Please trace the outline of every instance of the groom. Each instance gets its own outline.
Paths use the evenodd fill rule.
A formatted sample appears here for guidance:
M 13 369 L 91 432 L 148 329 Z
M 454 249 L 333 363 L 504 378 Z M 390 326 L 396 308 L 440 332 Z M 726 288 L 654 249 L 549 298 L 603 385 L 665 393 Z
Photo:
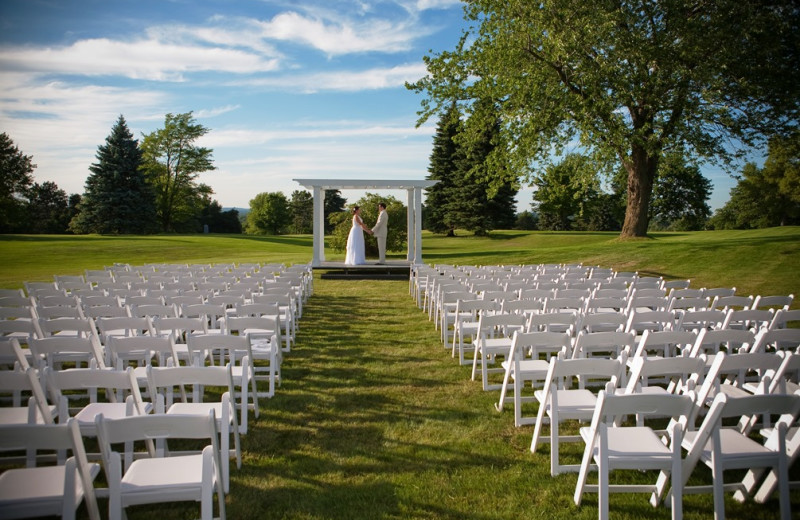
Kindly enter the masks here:
M 385 203 L 382 202 L 378 204 L 379 215 L 376 223 L 372 230 L 373 234 L 376 238 L 379 252 L 379 261 L 376 263 L 380 265 L 385 264 L 386 243 L 386 239 L 388 231 L 388 215 Z

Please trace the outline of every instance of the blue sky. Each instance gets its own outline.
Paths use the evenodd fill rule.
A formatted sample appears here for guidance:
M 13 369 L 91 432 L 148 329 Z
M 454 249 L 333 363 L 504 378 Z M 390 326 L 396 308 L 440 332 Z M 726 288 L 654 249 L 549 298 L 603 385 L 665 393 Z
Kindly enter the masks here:
M 36 182 L 53 181 L 68 193 L 82 193 L 89 167 L 120 113 L 137 138 L 162 126 L 165 114 L 193 111 L 197 120 L 211 131 L 199 143 L 213 149 L 216 170 L 202 174 L 199 180 L 211 186 L 222 206 L 246 207 L 256 193 L 282 190 L 287 196 L 300 187 L 293 178 L 425 179 L 436 120 L 415 129 L 420 97 L 404 88 L 404 81 L 415 81 L 425 74 L 422 57 L 430 51 L 453 50 L 464 25 L 460 1 L 449 0 L 1 0 L 0 17 L 0 131 L 8 133 L 23 153 L 34 156 Z M 727 201 L 733 181 L 720 169 L 703 170 L 716 187 L 710 204 L 714 209 Z M 518 212 L 530 208 L 531 191 L 528 187 L 518 194 Z M 362 194 L 346 190 L 341 194 L 352 202 Z M 386 192 L 403 200 L 405 194 Z

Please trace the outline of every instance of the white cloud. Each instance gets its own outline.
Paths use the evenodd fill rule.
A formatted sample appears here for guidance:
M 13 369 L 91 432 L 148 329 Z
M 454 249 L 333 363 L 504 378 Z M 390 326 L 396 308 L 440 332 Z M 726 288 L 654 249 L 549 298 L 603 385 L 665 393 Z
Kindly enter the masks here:
M 35 72 L 45 74 L 62 74 L 96 76 L 101 75 L 121 76 L 136 79 L 167 81 L 181 81 L 185 72 L 214 71 L 241 74 L 274 70 L 278 63 L 276 59 L 265 60 L 255 54 L 237 50 L 191 45 L 166 44 L 153 39 L 139 40 L 128 42 L 116 41 L 105 38 L 81 40 L 65 47 L 5 47 L 0 50 L 0 69 Z
M 385 68 L 377 68 L 361 71 L 344 71 L 276 76 L 241 81 L 236 83 L 253 86 L 267 87 L 296 90 L 306 93 L 313 93 L 323 91 L 355 92 L 365 90 L 371 90 L 402 87 L 406 81 L 417 81 L 427 73 L 424 63 L 412 63 Z
M 195 111 L 193 115 L 197 118 L 212 118 L 224 114 L 238 110 L 240 107 L 240 105 L 226 105 L 226 106 L 208 109 L 203 109 Z
M 430 32 L 411 20 L 401 21 L 373 18 L 368 18 L 359 22 L 347 19 L 327 18 L 316 15 L 307 16 L 296 12 L 285 12 L 277 15 L 270 20 L 261 23 L 264 36 L 271 39 L 305 44 L 332 56 L 354 53 L 375 52 L 393 53 L 411 49 L 413 40 Z
M 237 129 L 215 130 L 203 137 L 203 146 L 211 147 L 216 149 L 220 147 L 245 147 L 279 141 L 317 141 L 351 139 L 362 141 L 366 138 L 371 140 L 384 139 L 427 138 L 435 133 L 435 128 L 431 124 L 416 128 L 407 124 L 397 125 L 378 123 L 352 122 L 346 123 L 336 124 L 307 125 L 305 128 L 265 130 Z

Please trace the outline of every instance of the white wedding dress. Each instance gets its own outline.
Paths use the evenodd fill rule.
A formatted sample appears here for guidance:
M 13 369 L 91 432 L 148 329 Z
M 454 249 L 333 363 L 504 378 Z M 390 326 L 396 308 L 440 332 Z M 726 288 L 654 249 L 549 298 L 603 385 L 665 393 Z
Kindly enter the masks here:
M 352 226 L 347 239 L 345 265 L 362 265 L 366 263 L 365 256 L 365 249 L 364 232 L 357 220 L 359 217 L 355 215 L 352 221 Z

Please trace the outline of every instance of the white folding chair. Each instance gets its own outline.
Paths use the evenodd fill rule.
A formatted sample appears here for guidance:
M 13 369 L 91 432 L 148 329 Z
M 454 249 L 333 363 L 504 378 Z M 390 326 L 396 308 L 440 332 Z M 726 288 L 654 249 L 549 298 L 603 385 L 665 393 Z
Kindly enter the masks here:
M 656 394 L 671 393 L 684 393 L 695 389 L 697 385 L 702 383 L 705 371 L 705 356 L 691 357 L 687 351 L 679 356 L 671 357 L 649 358 L 646 352 L 629 359 L 630 371 L 624 392 L 629 394 L 636 393 Z
M 154 336 L 155 332 L 152 321 L 149 317 L 102 317 L 97 319 L 97 326 L 100 332 L 101 340 L 103 344 L 107 344 L 110 337 L 125 337 L 145 335 Z
M 609 503 L 608 496 L 610 492 L 639 493 L 651 493 L 651 503 L 655 508 L 659 503 L 657 480 L 652 484 L 610 484 L 609 473 L 614 470 L 632 470 L 636 471 L 657 470 L 660 476 L 670 475 L 673 486 L 671 497 L 672 518 L 676 520 L 682 518 L 682 433 L 694 404 L 693 395 L 654 394 L 616 394 L 612 384 L 608 389 L 600 391 L 590 426 L 580 428 L 580 434 L 586 443 L 574 495 L 575 504 L 580 505 L 584 492 L 594 492 L 598 494 L 599 519 L 605 520 L 609 519 Z M 620 426 L 621 418 L 630 414 L 644 416 L 671 417 L 674 421 L 668 435 L 668 444 L 661 438 L 661 434 L 645 425 Z M 598 473 L 598 482 L 595 486 L 587 483 L 593 461 Z
M 262 316 L 260 317 L 232 317 L 227 320 L 226 327 L 229 334 L 237 334 L 248 338 L 255 381 L 267 381 L 269 386 L 268 392 L 259 392 L 259 397 L 271 398 L 274 394 L 276 386 L 280 386 L 281 380 L 281 368 L 283 357 L 281 345 L 281 325 L 277 316 Z
M 532 402 L 536 400 L 532 394 L 527 397 L 523 396 L 523 390 L 529 382 L 532 388 L 536 387 L 536 381 L 544 381 L 549 367 L 549 358 L 563 351 L 568 355 L 571 348 L 572 339 L 568 333 L 548 332 L 523 332 L 515 331 L 513 336 L 510 351 L 502 365 L 505 369 L 505 373 L 500 398 L 496 406 L 497 411 L 502 411 L 504 404 L 508 399 L 507 394 L 510 385 L 514 385 L 512 398 L 514 405 L 515 426 L 535 423 L 535 416 L 523 417 L 522 406 L 524 402 Z
M 684 460 L 682 472 L 684 494 L 713 492 L 715 520 L 725 519 L 724 496 L 725 491 L 734 491 L 734 498 L 740 501 L 746 500 L 754 490 L 747 487 L 743 481 L 726 483 L 723 478 L 726 470 L 743 469 L 751 471 L 757 468 L 768 468 L 777 472 L 780 491 L 780 517 L 784 520 L 791 520 L 788 481 L 788 457 L 786 447 L 786 433 L 791 422 L 800 410 L 800 396 L 790 395 L 764 394 L 733 398 L 720 392 L 714 399 L 700 427 L 695 431 L 685 431 L 683 445 L 687 453 Z M 727 418 L 739 418 L 765 414 L 780 417 L 775 426 L 777 442 L 769 446 L 758 442 L 736 428 L 723 427 L 723 420 Z M 687 482 L 698 462 L 702 462 L 712 470 L 712 486 L 687 486 Z M 662 491 L 666 486 L 665 479 L 660 479 L 659 486 Z
M 661 310 L 630 310 L 628 316 L 628 321 L 625 328 L 625 332 L 634 332 L 638 339 L 646 330 L 657 331 L 675 330 L 678 318 L 673 311 Z
M 52 424 L 57 414 L 57 407 L 52 405 L 48 401 L 42 384 L 36 371 L 33 367 L 29 367 L 25 370 L 7 370 L 0 372 L 0 394 L 9 394 L 11 398 L 10 406 L 0 406 L 0 425 L 23 424 Z
M 100 415 L 97 420 L 97 428 L 105 473 L 109 489 L 109 519 L 114 520 L 125 518 L 125 508 L 134 505 L 188 501 L 200 502 L 202 520 L 213 519 L 213 495 L 217 495 L 219 519 L 225 520 L 225 495 L 223 459 L 220 455 L 216 417 L 213 409 L 203 414 L 160 414 L 130 417 L 114 420 L 106 420 Z M 166 445 L 173 440 L 187 443 L 186 439 L 207 440 L 208 444 L 198 453 L 188 454 L 171 450 Z M 134 441 L 143 441 L 148 450 L 134 459 L 134 453 L 128 447 L 140 445 Z M 124 445 L 127 450 L 123 453 L 115 452 L 112 445 Z
M 489 383 L 489 374 L 506 372 L 501 366 L 489 369 L 488 365 L 496 361 L 497 356 L 507 356 L 511 346 L 511 339 L 515 331 L 523 331 L 526 324 L 525 316 L 517 314 L 481 314 L 479 318 L 479 324 L 473 344 L 474 353 L 471 380 L 475 380 L 476 374 L 480 369 L 483 390 L 501 389 L 502 385 Z
M 86 366 L 95 366 L 99 368 L 106 368 L 103 348 L 96 335 L 88 338 L 60 336 L 55 336 L 32 340 L 30 346 L 35 364 L 40 368 L 46 365 L 56 369 L 60 367 L 66 362 L 73 362 L 77 366 L 84 362 Z
M 115 419 L 135 415 L 143 415 L 152 411 L 152 405 L 143 401 L 132 367 L 124 371 L 106 370 L 91 368 L 77 368 L 62 370 L 54 370 L 45 366 L 43 376 L 53 401 L 58 407 L 58 421 L 62 423 L 73 417 L 77 423 L 83 436 L 96 436 L 95 417 L 101 414 L 108 419 Z M 71 390 L 78 390 L 89 395 L 89 402 L 78 406 L 70 406 L 69 399 Z M 103 391 L 103 400 L 98 397 L 99 390 Z
M 590 333 L 597 332 L 611 332 L 616 331 L 620 332 L 624 331 L 626 325 L 629 317 L 624 312 L 586 312 L 579 315 L 578 319 L 577 328 L 578 332 L 585 331 Z
M 39 329 L 42 333 L 42 337 L 60 336 L 73 337 L 91 337 L 97 335 L 96 324 L 92 318 L 78 317 L 44 318 L 39 313 Z
M 796 350 L 800 345 L 800 329 L 794 328 L 762 330 L 757 334 L 756 339 L 751 351 L 756 352 L 770 352 L 782 350 Z
M 485 300 L 468 298 L 466 299 L 459 299 L 456 306 L 454 330 L 453 337 L 453 344 L 451 350 L 451 356 L 455 357 L 457 350 L 459 365 L 468 365 L 471 361 L 466 358 L 465 354 L 473 349 L 473 345 L 472 341 L 467 342 L 464 338 L 475 338 L 478 328 L 480 313 L 486 313 L 490 314 L 498 311 L 500 306 L 494 300 Z
M 224 322 L 227 314 L 225 306 L 221 304 L 212 304 L 205 303 L 201 304 L 181 305 L 181 315 L 185 317 L 197 318 L 198 317 L 205 319 L 208 333 L 219 334 L 224 332 Z
M 635 358 L 646 354 L 648 359 L 674 357 L 678 356 L 685 352 L 690 354 L 697 339 L 697 333 L 686 331 L 654 331 L 646 330 L 636 344 L 635 352 L 629 358 L 629 363 Z
M 745 310 L 729 309 L 721 328 L 728 329 L 752 330 L 756 334 L 761 328 L 768 328 L 774 318 L 774 312 L 770 310 L 760 309 L 743 309 Z
M 697 310 L 684 310 L 678 312 L 678 321 L 674 330 L 681 330 L 692 331 L 698 333 L 703 330 L 717 330 L 722 329 L 726 318 L 726 313 L 720 310 L 699 309 Z
M 531 452 L 535 453 L 540 442 L 550 442 L 551 458 L 551 475 L 555 476 L 566 471 L 577 471 L 580 465 L 562 465 L 559 461 L 559 442 L 576 442 L 581 439 L 577 435 L 560 435 L 560 422 L 571 419 L 589 421 L 593 415 L 597 399 L 596 395 L 588 386 L 592 384 L 600 385 L 598 391 L 607 383 L 612 383 L 612 388 L 625 384 L 627 354 L 623 351 L 617 359 L 588 358 L 568 359 L 563 354 L 550 358 L 550 364 L 543 388 L 534 392 L 539 405 L 535 427 L 531 444 Z M 550 425 L 548 438 L 541 438 L 542 428 L 547 421 Z M 574 378 L 578 378 L 578 388 L 570 388 Z
M 232 396 L 239 398 L 240 411 L 239 426 L 241 434 L 247 434 L 248 416 L 248 409 L 253 408 L 255 417 L 259 417 L 258 391 L 256 383 L 250 343 L 246 336 L 222 335 L 193 335 L 189 337 L 188 345 L 191 356 L 196 360 L 216 356 L 223 362 L 231 364 L 231 370 L 234 386 L 241 389 L 239 393 Z M 252 395 L 252 403 L 249 402 L 248 393 Z
M 780 309 L 775 312 L 774 317 L 769 326 L 769 330 L 788 328 L 790 322 L 800 322 L 800 309 L 792 309 L 788 310 Z
M 602 358 L 618 358 L 623 351 L 629 353 L 633 350 L 634 346 L 635 337 L 633 333 L 620 332 L 593 332 L 581 331 L 576 337 L 572 353 L 572 358 L 604 357 Z
M 776 310 L 780 309 L 789 310 L 793 301 L 793 294 L 787 295 L 776 295 L 762 296 L 760 295 L 756 296 L 751 308 L 756 309 L 763 309 L 772 308 Z
M 94 490 L 94 480 L 99 473 L 100 465 L 88 463 L 77 422 L 70 420 L 64 425 L 0 425 L 0 451 L 23 449 L 31 453 L 26 467 L 9 469 L 0 474 L 0 515 L 4 518 L 32 518 L 46 516 L 59 516 L 65 519 L 74 520 L 80 504 L 85 503 L 90 520 L 97 520 L 101 518 Z M 56 450 L 59 459 L 57 466 L 36 466 L 37 450 Z M 72 456 L 64 461 L 59 453 L 70 450 Z
M 230 363 L 224 367 L 220 366 L 202 367 L 191 366 L 173 367 L 147 367 L 149 394 L 155 405 L 155 414 L 205 416 L 212 410 L 215 415 L 220 439 L 219 444 L 222 455 L 222 478 L 226 492 L 229 488 L 229 469 L 231 456 L 235 456 L 237 467 L 241 468 L 241 449 L 239 425 L 233 402 L 234 388 Z M 205 401 L 206 387 L 224 388 L 220 401 Z M 186 385 L 192 387 L 191 398 L 185 389 Z M 234 449 L 230 448 L 230 436 L 234 438 Z M 175 395 L 177 389 L 179 394 L 177 402 Z

